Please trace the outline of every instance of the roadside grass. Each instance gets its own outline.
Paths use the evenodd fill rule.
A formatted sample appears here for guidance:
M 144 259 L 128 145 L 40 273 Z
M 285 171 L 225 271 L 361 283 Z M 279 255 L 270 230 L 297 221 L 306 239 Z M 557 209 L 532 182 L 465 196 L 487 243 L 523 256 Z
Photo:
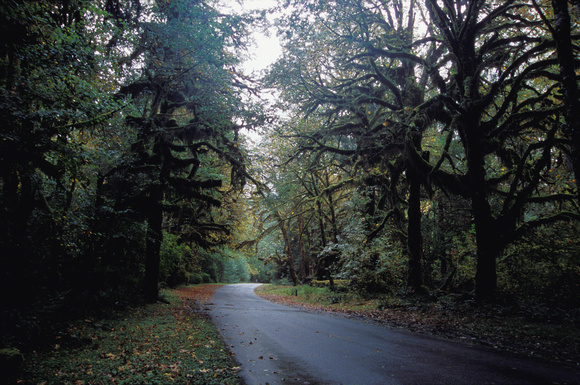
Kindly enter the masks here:
M 158 303 L 132 309 L 113 319 L 87 319 L 74 323 L 56 339 L 51 351 L 34 352 L 25 356 L 25 364 L 18 383 L 47 385 L 54 384 L 236 384 L 240 382 L 235 364 L 220 339 L 218 332 L 208 318 L 199 310 L 218 286 L 198 285 L 179 289 L 162 291 L 169 304 Z
M 298 305 L 311 306 L 323 306 L 329 308 L 326 310 L 337 310 L 346 309 L 355 310 L 369 310 L 376 309 L 379 303 L 379 299 L 363 299 L 359 296 L 353 293 L 345 291 L 333 291 L 328 287 L 304 285 L 293 286 L 277 285 L 262 285 L 255 290 L 259 295 L 267 299 L 272 299 L 273 301 L 294 302 Z
M 576 366 L 580 365 L 580 326 L 574 317 L 557 315 L 547 316 L 544 311 L 540 317 L 534 307 L 492 304 L 478 305 L 472 300 L 443 295 L 428 300 L 423 297 L 399 297 L 391 295 L 384 295 L 373 298 L 363 298 L 355 293 L 342 291 L 334 292 L 327 287 L 263 285 L 255 290 L 258 295 L 271 301 L 293 306 L 300 306 L 311 310 L 337 313 L 356 318 L 369 319 L 396 327 L 485 345 L 495 348 L 529 356 L 536 356 L 570 364 Z

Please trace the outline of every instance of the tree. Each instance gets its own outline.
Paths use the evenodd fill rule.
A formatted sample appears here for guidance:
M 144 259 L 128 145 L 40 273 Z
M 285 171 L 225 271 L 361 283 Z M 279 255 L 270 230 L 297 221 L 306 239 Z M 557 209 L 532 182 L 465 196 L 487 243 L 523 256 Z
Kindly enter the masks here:
M 393 1 L 386 4 L 370 1 L 327 1 L 323 2 L 293 2 L 298 10 L 290 17 L 284 31 L 290 38 L 287 44 L 288 56 L 278 64 L 273 73 L 288 99 L 297 104 L 308 114 L 316 111 L 329 120 L 317 132 L 307 137 L 310 141 L 302 150 L 314 149 L 347 154 L 349 150 L 324 146 L 322 138 L 330 136 L 355 138 L 356 150 L 350 150 L 357 165 L 367 171 L 379 168 L 393 173 L 393 180 L 402 181 L 401 174 L 408 184 L 407 215 L 404 242 L 409 261 L 409 284 L 415 291 L 421 291 L 423 284 L 421 217 L 421 186 L 424 179 L 409 152 L 421 152 L 422 133 L 426 128 L 429 121 L 416 113 L 418 106 L 424 101 L 430 74 L 428 64 L 435 61 L 439 53 L 434 43 L 430 48 L 418 43 L 415 36 L 416 2 Z M 371 186 L 388 185 L 388 175 L 368 177 Z M 391 217 L 401 207 L 389 207 L 385 217 Z M 301 18 L 307 12 L 312 12 L 312 22 L 307 22 L 309 16 Z M 393 190 L 389 189 L 380 194 L 390 194 Z M 418 72 L 417 67 L 420 63 L 424 67 Z M 397 164 L 398 171 L 390 164 Z M 378 234 L 374 230 L 370 236 Z
M 527 5 L 512 1 L 497 3 L 493 2 L 447 3 L 443 6 L 435 1 L 428 1 L 429 10 L 442 43 L 449 54 L 447 82 L 438 84 L 441 95 L 434 98 L 442 101 L 447 115 L 441 122 L 448 125 L 449 132 L 455 133 L 464 150 L 465 172 L 451 183 L 441 181 L 445 187 L 470 198 L 476 233 L 477 250 L 476 294 L 481 299 L 494 297 L 497 288 L 496 261 L 503 249 L 521 234 L 539 224 L 578 216 L 565 210 L 555 214 L 545 211 L 542 219 L 526 221 L 524 217 L 526 205 L 534 203 L 568 202 L 572 196 L 551 191 L 546 185 L 562 168 L 561 164 L 554 164 L 553 157 L 563 150 L 559 125 L 552 69 L 555 63 L 550 54 L 554 47 L 553 43 L 532 32 L 539 23 L 532 17 L 522 17 L 530 10 Z M 434 167 L 429 172 L 435 178 L 446 178 Z M 440 70 L 446 64 L 440 63 Z
M 127 124 L 136 128 L 139 134 L 137 141 L 132 148 L 132 159 L 119 172 L 143 176 L 137 178 L 129 207 L 139 212 L 147 227 L 145 273 L 144 282 L 146 299 L 150 301 L 157 301 L 160 256 L 159 252 L 162 241 L 163 212 L 172 212 L 181 216 L 181 225 L 188 224 L 189 234 L 183 236 L 199 244 L 208 243 L 208 232 L 227 232 L 226 225 L 202 220 L 211 212 L 211 208 L 221 206 L 223 193 L 219 192 L 225 179 L 221 174 L 225 169 L 215 169 L 217 159 L 224 159 L 229 165 L 231 186 L 242 188 L 245 182 L 243 159 L 238 133 L 239 127 L 233 120 L 243 117 L 240 96 L 243 82 L 233 69 L 237 62 L 232 50 L 239 48 L 244 32 L 243 24 L 249 21 L 239 17 L 222 15 L 207 2 L 185 1 L 157 3 L 153 20 L 147 25 L 143 51 L 145 64 L 143 73 L 140 78 L 121 88 L 119 94 L 131 98 L 142 107 L 142 115 L 126 117 Z
M 409 254 L 409 284 L 416 289 L 421 288 L 421 184 L 428 193 L 433 185 L 449 194 L 462 196 L 470 200 L 477 242 L 476 294 L 481 299 L 494 297 L 497 286 L 496 261 L 507 245 L 535 227 L 547 223 L 579 217 L 569 202 L 575 196 L 568 193 L 566 184 L 569 174 L 560 159 L 567 151 L 566 139 L 558 124 L 561 105 L 558 100 L 554 69 L 558 62 L 552 56 L 557 45 L 537 32 L 542 23 L 531 5 L 520 2 L 449 2 L 426 1 L 423 7 L 412 7 L 416 3 L 360 1 L 294 2 L 297 11 L 290 16 L 282 32 L 289 38 L 286 55 L 271 72 L 285 99 L 302 109 L 306 116 L 316 113 L 327 119 L 319 131 L 301 136 L 307 141 L 302 150 L 350 154 L 350 150 L 325 144 L 326 137 L 347 137 L 356 140 L 355 164 L 370 169 L 388 170 L 390 178 L 369 175 L 367 180 L 392 186 L 384 197 L 405 196 L 407 225 L 405 237 Z M 419 39 L 413 35 L 415 8 L 424 20 L 425 36 Z M 444 139 L 435 141 L 440 147 L 430 145 L 424 152 L 422 138 L 426 134 Z M 392 181 L 407 181 L 408 193 L 394 193 Z M 384 215 L 386 220 L 402 210 L 395 205 Z M 525 215 L 528 209 L 540 215 L 533 218 Z
M 24 324 L 9 317 L 25 317 L 67 309 L 80 309 L 88 301 L 118 303 L 134 301 L 139 294 L 135 289 L 146 275 L 148 300 L 156 300 L 159 253 L 163 231 L 172 231 L 180 236 L 179 243 L 208 248 L 228 242 L 233 220 L 228 214 L 235 188 L 244 186 L 244 149 L 238 133 L 242 127 L 254 124 L 260 110 L 241 101 L 243 92 L 252 92 L 246 76 L 236 72 L 238 50 L 243 50 L 250 17 L 220 14 L 209 1 L 149 2 L 104 0 L 100 1 L 24 2 L 16 7 L 11 1 L 0 6 L 3 35 L 0 39 L 0 186 L 2 290 L 15 290 L 20 296 L 3 298 L 3 310 L 14 306 L 27 312 L 7 312 L 2 324 Z M 30 306 L 35 297 L 42 306 Z
M 0 102 L 2 106 L 0 118 L 0 183 L 2 190 L 0 197 L 0 209 L 2 213 L 0 244 L 3 250 L 1 262 L 3 290 L 15 290 L 21 294 L 21 298 L 12 298 L 19 307 L 41 294 L 62 299 L 71 281 L 75 282 L 75 270 L 81 255 L 76 242 L 82 233 L 87 212 L 76 208 L 87 204 L 87 200 L 79 201 L 88 189 L 84 185 L 90 183 L 84 174 L 87 157 L 80 139 L 85 133 L 102 126 L 103 121 L 121 108 L 109 92 L 111 84 L 101 70 L 112 66 L 113 57 L 98 53 L 102 46 L 91 35 L 100 29 L 92 15 L 98 14 L 99 7 L 82 1 L 32 2 L 26 1 L 17 6 L 9 1 L 0 6 L 3 33 L 0 43 Z
M 574 41 L 579 39 L 578 34 L 572 35 L 572 23 L 567 0 L 551 0 L 554 17 L 553 25 L 546 18 L 539 6 L 534 2 L 535 7 L 546 25 L 556 43 L 556 49 L 560 71 L 560 80 L 564 97 L 564 106 L 565 110 L 564 115 L 567 126 L 564 131 L 571 140 L 569 157 L 571 158 L 573 168 L 575 172 L 576 190 L 580 192 L 580 91 L 576 73 L 579 66 L 578 59 L 578 47 L 574 45 Z M 577 27 L 580 20 L 577 14 L 574 23 Z

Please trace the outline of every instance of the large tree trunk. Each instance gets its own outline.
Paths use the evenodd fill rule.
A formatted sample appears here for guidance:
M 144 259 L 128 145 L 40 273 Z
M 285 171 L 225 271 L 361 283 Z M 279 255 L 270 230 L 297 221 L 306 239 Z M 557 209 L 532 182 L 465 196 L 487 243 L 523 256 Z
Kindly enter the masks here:
M 149 200 L 149 205 L 145 209 L 145 213 L 147 220 L 146 255 L 144 285 L 144 294 L 147 302 L 153 303 L 158 300 L 159 292 L 158 286 L 159 282 L 160 266 L 160 249 L 163 238 L 162 228 L 163 218 L 163 210 L 162 203 L 164 195 L 163 190 L 163 185 L 169 174 L 168 168 L 164 161 L 164 154 L 167 149 L 164 146 L 163 138 L 159 135 L 154 146 L 152 160 L 157 161 L 160 167 L 159 179 L 152 185 Z
M 421 145 L 421 135 L 417 133 L 413 136 L 412 141 L 407 143 L 408 158 L 406 171 L 409 184 L 408 213 L 407 234 L 408 266 L 408 286 L 417 293 L 421 293 L 425 290 L 424 281 L 423 256 L 423 238 L 421 230 L 421 190 L 422 176 L 418 169 L 414 166 L 412 159 L 414 158 L 410 151 L 419 153 Z
M 556 41 L 558 58 L 560 66 L 561 78 L 565 99 L 565 115 L 567 126 L 566 133 L 572 139 L 571 152 L 572 164 L 574 169 L 577 191 L 580 191 L 580 93 L 576 79 L 576 67 L 575 63 L 576 59 L 571 39 L 571 23 L 567 0 L 552 0 L 552 4 L 554 12 L 555 20 L 554 38 Z M 580 203 L 580 194 L 577 195 Z
M 476 288 L 476 296 L 478 300 L 492 299 L 496 295 L 497 289 L 497 273 L 496 268 L 498 253 L 500 249 L 498 243 L 500 241 L 492 219 L 489 205 L 486 198 L 482 192 L 476 192 L 472 200 L 472 208 L 475 224 L 477 251 L 477 262 L 475 282 Z
M 471 207 L 475 225 L 477 252 L 477 264 L 475 281 L 476 289 L 476 296 L 478 300 L 485 300 L 494 298 L 497 290 L 497 280 L 496 263 L 500 247 L 497 246 L 500 241 L 499 233 L 492 215 L 487 189 L 484 152 L 482 148 L 481 127 L 472 123 L 479 121 L 478 117 L 470 116 L 465 119 L 467 129 L 465 135 L 466 150 L 469 180 L 471 189 Z
M 333 198 L 332 193 L 333 192 L 328 192 L 327 195 L 329 207 L 329 211 L 331 219 L 332 233 L 334 243 L 338 243 L 338 234 L 339 234 L 336 215 Z M 328 172 L 326 172 L 326 186 L 330 186 L 331 185 Z
M 286 257 L 289 273 L 290 279 L 295 287 L 298 283 L 298 279 L 294 265 L 294 261 L 290 239 L 287 228 L 284 222 L 280 222 L 280 228 L 282 233 L 285 246 Z
M 421 202 L 420 197 L 421 177 L 414 169 L 408 170 L 410 186 L 409 190 L 408 211 L 407 244 L 409 256 L 408 286 L 416 292 L 424 291 L 423 253 L 423 239 L 421 231 Z
M 317 215 L 320 234 L 321 244 L 321 249 L 325 248 L 328 242 L 327 241 L 325 228 L 324 221 L 324 215 L 323 213 L 321 204 L 319 200 L 316 200 L 317 210 Z
M 160 262 L 160 247 L 163 239 L 162 230 L 162 224 L 163 212 L 159 201 L 155 201 L 149 209 L 147 213 L 147 221 L 148 225 L 147 229 L 146 252 L 144 287 L 145 300 L 150 303 L 157 302 L 159 293 L 158 288 Z
M 301 260 L 300 269 L 300 278 L 303 284 L 305 282 L 308 275 L 307 272 L 309 264 L 305 246 L 304 237 L 304 221 L 302 215 L 299 215 L 298 218 L 299 243 Z

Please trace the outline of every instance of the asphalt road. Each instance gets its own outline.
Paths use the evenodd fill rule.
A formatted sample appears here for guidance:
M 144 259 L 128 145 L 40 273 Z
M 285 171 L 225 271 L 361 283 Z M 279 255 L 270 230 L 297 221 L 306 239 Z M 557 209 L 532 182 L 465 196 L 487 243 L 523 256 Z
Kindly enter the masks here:
M 242 368 L 240 373 L 246 384 L 346 384 L 350 385 L 389 384 L 580 384 L 580 368 L 567 367 L 541 360 L 518 357 L 483 347 L 419 334 L 353 319 L 304 311 L 269 302 L 258 297 L 253 291 L 259 284 L 237 284 L 224 286 L 216 291 L 209 308 L 213 320 L 227 345 L 231 349 Z

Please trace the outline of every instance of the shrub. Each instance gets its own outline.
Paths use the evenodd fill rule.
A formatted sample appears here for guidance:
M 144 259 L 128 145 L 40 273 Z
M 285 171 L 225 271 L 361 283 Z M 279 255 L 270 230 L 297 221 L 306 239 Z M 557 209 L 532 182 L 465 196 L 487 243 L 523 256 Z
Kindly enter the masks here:
M 196 271 L 196 267 L 194 263 L 193 253 L 191 249 L 188 245 L 179 242 L 179 236 L 170 233 L 164 232 L 163 241 L 160 252 L 160 281 L 164 282 L 168 285 L 172 287 L 188 282 L 195 283 L 203 283 L 203 278 L 200 272 Z
M 563 224 L 557 224 L 552 227 L 540 228 L 529 236 L 507 248 L 503 258 L 498 264 L 498 285 L 502 291 L 522 297 L 531 297 L 542 301 L 559 304 L 559 306 L 575 308 L 580 306 L 580 258 L 580 241 L 578 235 L 580 231 L 577 225 Z

